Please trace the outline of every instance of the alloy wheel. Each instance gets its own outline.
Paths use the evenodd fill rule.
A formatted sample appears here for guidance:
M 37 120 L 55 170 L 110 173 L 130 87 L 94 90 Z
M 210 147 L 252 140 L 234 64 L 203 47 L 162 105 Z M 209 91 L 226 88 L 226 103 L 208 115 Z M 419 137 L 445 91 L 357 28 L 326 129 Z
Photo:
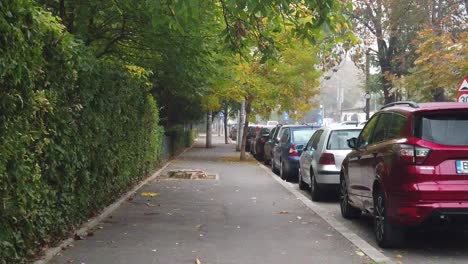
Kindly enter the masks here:
M 378 241 L 382 241 L 385 234 L 385 207 L 383 197 L 380 195 L 376 197 L 374 212 L 375 224 L 375 234 Z
M 342 211 L 346 209 L 344 208 L 347 208 L 348 204 L 348 196 L 346 182 L 343 178 L 341 181 L 340 188 L 340 199 L 341 209 Z

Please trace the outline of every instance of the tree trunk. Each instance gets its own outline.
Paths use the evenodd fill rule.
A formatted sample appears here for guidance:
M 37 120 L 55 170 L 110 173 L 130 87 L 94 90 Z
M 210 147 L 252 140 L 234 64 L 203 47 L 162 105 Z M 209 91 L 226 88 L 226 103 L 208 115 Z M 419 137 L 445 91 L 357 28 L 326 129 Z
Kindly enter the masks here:
M 446 101 L 445 94 L 445 89 L 440 87 L 438 88 L 433 89 L 432 93 L 433 97 L 433 101 L 436 102 L 444 102 Z
M 66 17 L 65 4 L 65 0 L 60 0 L 59 3 L 59 16 L 61 19 L 63 24 L 65 25 L 67 24 Z
M 245 110 L 245 118 L 243 132 L 242 138 L 241 149 L 240 160 L 242 161 L 246 160 L 246 154 L 245 150 L 247 137 L 249 121 L 249 117 L 251 112 L 251 103 L 250 101 L 246 101 Z
M 208 111 L 207 114 L 207 119 L 206 136 L 206 148 L 211 148 L 212 146 L 212 111 Z
M 228 108 L 227 104 L 224 108 L 224 130 L 225 144 L 226 144 L 230 143 L 228 141 Z

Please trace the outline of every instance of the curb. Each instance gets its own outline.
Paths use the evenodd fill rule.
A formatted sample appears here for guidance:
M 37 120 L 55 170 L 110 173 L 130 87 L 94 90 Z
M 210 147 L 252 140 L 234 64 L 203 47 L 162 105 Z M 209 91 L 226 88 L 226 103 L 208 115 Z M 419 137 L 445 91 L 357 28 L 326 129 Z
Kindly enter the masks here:
M 111 214 L 140 189 L 151 181 L 155 180 L 157 176 L 159 176 L 163 170 L 167 168 L 171 163 L 182 155 L 189 150 L 193 148 L 194 144 L 187 148 L 175 157 L 173 159 L 169 160 L 159 169 L 150 176 L 142 181 L 132 189 L 126 193 L 122 195 L 119 199 L 110 205 L 104 208 L 100 214 L 90 219 L 72 234 L 74 235 L 86 235 L 90 230 L 94 229 L 97 225 Z M 69 237 L 61 242 L 58 246 L 51 248 L 46 249 L 43 253 L 41 258 L 33 262 L 35 264 L 46 264 L 50 261 L 64 249 L 70 246 L 75 241 L 73 237 Z M 198 139 L 195 139 L 194 142 L 195 143 Z
M 341 223 L 339 221 L 329 214 L 328 210 L 319 204 L 314 202 L 307 197 L 299 191 L 294 188 L 292 184 L 282 180 L 267 167 L 257 161 L 257 165 L 266 171 L 269 176 L 270 176 L 280 184 L 287 190 L 291 193 L 307 207 L 313 211 L 329 224 L 330 226 L 347 239 L 355 246 L 359 249 L 373 261 L 377 263 L 386 264 L 395 264 L 395 262 L 381 252 L 376 248 L 371 245 L 355 233 L 350 230 Z

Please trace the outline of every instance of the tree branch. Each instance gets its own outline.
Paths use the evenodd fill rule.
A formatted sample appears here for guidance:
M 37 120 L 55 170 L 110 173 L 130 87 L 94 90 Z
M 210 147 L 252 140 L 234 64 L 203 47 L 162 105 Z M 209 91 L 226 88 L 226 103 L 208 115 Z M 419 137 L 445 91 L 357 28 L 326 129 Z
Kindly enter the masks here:
M 99 53 L 96 57 L 99 58 L 103 56 L 109 52 L 113 45 L 117 43 L 119 41 L 125 38 L 126 22 L 126 18 L 127 17 L 123 16 L 122 21 L 122 25 L 120 30 L 120 34 L 115 38 L 109 42 L 107 44 L 103 51 Z

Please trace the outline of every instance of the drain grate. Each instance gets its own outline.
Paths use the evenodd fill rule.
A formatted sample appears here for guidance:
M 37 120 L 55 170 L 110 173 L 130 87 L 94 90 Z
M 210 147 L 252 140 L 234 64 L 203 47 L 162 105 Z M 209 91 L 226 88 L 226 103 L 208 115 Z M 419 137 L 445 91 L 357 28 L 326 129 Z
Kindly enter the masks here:
M 199 180 L 212 180 L 217 179 L 217 175 L 215 174 L 208 174 L 202 170 L 194 169 L 180 169 L 178 170 L 172 170 L 168 172 L 167 173 L 167 174 L 163 176 L 163 178 L 174 179 L 180 179 Z

